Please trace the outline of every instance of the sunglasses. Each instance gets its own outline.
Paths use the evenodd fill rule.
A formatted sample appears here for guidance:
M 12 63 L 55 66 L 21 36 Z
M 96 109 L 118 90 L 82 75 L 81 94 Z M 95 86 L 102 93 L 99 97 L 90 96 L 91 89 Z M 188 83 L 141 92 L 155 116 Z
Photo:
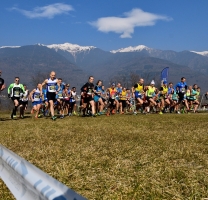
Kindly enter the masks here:
M 14 81 L 18 81 L 20 80 L 16 80 Z

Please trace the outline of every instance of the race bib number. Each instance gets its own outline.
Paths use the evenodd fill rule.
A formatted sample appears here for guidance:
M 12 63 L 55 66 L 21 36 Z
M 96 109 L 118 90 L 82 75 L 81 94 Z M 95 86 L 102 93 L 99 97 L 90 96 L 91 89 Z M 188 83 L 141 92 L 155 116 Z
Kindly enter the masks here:
M 92 89 L 89 89 L 87 94 L 91 95 L 92 93 Z
M 111 98 L 114 99 L 115 99 L 115 95 L 112 95 Z
M 55 86 L 49 86 L 49 90 L 53 90 L 54 91 L 55 90 Z
M 35 99 L 39 99 L 40 97 L 40 95 L 35 95 L 34 97 Z
M 184 93 L 185 93 L 185 88 L 181 88 L 181 92 Z
M 20 94 L 20 92 L 19 91 L 15 91 L 14 94 L 15 96 L 19 96 Z

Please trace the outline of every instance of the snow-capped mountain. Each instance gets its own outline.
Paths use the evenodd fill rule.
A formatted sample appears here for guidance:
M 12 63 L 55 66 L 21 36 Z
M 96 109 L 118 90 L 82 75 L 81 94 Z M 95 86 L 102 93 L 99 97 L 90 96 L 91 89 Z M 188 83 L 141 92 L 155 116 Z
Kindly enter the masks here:
M 144 45 L 139 45 L 137 46 L 133 46 L 135 47 L 130 46 L 125 48 L 117 49 L 119 50 L 114 50 L 110 51 L 111 53 L 126 52 L 140 52 L 144 50 L 148 51 L 149 52 L 158 51 L 152 48 L 150 48 Z
M 7 48 L 20 48 L 22 46 L 1 46 L 0 49 Z
M 90 51 L 91 50 L 97 48 L 93 46 L 82 46 L 75 44 L 67 43 L 63 43 L 65 44 L 59 44 L 43 45 L 44 46 L 45 46 L 51 49 L 53 49 L 57 52 L 59 50 L 66 51 L 70 53 L 75 57 L 77 53 L 86 52 Z
M 198 51 L 190 51 L 192 52 L 203 56 L 207 56 L 208 58 L 208 51 L 196 52 Z

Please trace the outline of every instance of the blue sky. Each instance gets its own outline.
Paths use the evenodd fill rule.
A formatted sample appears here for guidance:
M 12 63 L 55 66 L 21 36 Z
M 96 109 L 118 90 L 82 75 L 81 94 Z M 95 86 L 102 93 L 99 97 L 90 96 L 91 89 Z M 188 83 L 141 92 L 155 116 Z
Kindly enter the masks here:
M 158 49 L 179 51 L 188 50 L 203 51 L 208 50 L 208 14 L 207 10 L 208 6 L 208 1 L 204 0 L 144 0 L 69 0 L 62 1 L 56 0 L 23 0 L 19 1 L 11 0 L 0 0 L 0 46 L 21 46 L 39 43 L 46 44 L 59 44 L 67 42 L 84 46 L 95 46 L 104 50 L 108 51 L 130 46 L 145 45 L 149 47 Z

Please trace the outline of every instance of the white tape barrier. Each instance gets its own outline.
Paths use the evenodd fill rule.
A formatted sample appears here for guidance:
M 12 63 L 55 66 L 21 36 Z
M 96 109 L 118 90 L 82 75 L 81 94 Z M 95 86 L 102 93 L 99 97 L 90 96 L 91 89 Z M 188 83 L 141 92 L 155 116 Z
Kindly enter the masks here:
M 87 200 L 75 192 L 55 179 L 45 173 L 36 167 L 14 153 L 6 148 L 2 145 L 0 145 L 0 176 L 10 190 L 17 200 Z

